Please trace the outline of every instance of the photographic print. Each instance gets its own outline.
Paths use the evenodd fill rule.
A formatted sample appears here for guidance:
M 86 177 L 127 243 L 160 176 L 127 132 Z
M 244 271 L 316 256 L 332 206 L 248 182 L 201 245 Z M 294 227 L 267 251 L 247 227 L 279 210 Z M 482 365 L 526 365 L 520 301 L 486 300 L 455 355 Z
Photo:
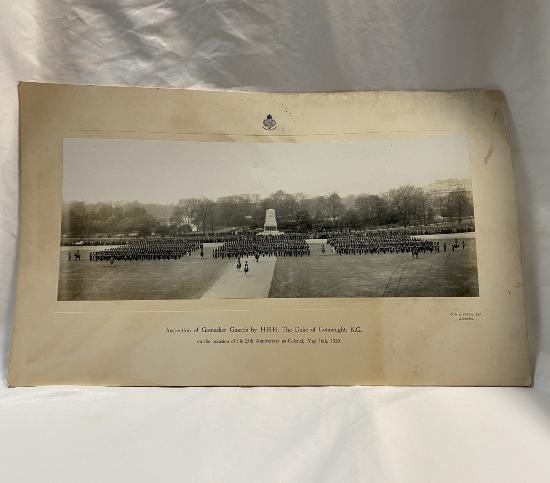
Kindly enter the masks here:
M 9 374 L 9 386 L 56 384 L 201 386 L 406 385 L 527 385 L 531 384 L 512 162 L 506 127 L 506 102 L 502 93 L 494 91 L 434 92 L 370 92 L 277 94 L 21 83 L 20 88 L 21 164 L 17 296 Z
M 467 141 L 459 137 L 428 138 L 319 143 L 242 143 L 104 139 L 64 139 L 63 194 L 58 300 L 154 300 L 212 298 L 438 297 L 478 296 L 474 210 Z

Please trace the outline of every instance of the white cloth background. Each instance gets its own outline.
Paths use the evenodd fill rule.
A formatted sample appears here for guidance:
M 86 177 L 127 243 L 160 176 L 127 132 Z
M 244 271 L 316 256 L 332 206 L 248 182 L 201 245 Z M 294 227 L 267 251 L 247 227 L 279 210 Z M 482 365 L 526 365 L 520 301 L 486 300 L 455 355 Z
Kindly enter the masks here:
M 1 316 L 0 449 L 0 480 L 7 482 L 97 482 L 242 481 L 321 482 L 389 481 L 550 482 L 550 273 L 549 269 L 550 103 L 550 2 L 543 0 L 270 0 L 224 1 L 0 0 L 0 312 Z M 18 111 L 17 82 L 21 80 L 79 83 L 272 91 L 297 91 L 500 88 L 508 95 L 520 220 L 531 347 L 536 368 L 534 388 L 261 388 L 247 389 L 101 388 L 59 387 L 7 389 L 5 378 L 14 301 L 18 200 Z

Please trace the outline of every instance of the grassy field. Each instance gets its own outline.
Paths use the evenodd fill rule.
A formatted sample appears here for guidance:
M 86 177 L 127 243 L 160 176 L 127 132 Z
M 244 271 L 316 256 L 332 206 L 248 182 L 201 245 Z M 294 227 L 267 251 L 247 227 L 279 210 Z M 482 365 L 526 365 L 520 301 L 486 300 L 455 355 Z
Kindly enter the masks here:
M 196 252 L 190 257 L 185 257 L 175 261 L 118 261 L 112 266 L 107 262 L 90 262 L 88 256 L 90 248 L 79 248 L 82 260 L 68 262 L 66 250 L 61 255 L 60 271 L 58 291 L 58 300 L 151 300 L 190 299 L 199 298 L 219 277 L 229 262 L 218 260 L 214 261 L 211 256 L 212 248 L 205 247 L 205 259 L 201 260 Z
M 323 255 L 319 244 L 312 245 L 312 255 L 308 257 L 279 257 L 276 262 L 268 297 L 288 298 L 303 297 L 383 297 L 416 296 L 443 297 L 478 296 L 475 239 L 467 239 L 465 250 L 461 250 L 419 255 L 417 260 L 409 254 L 365 255 L 335 255 L 329 250 Z M 231 261 L 213 260 L 211 256 L 212 247 L 205 246 L 205 260 L 196 253 L 176 261 L 135 261 L 117 262 L 112 266 L 106 262 L 90 262 L 88 256 L 90 248 L 78 247 L 83 260 L 69 262 L 65 248 L 61 253 L 58 300 L 148 300 L 193 299 L 202 297 L 222 275 Z
M 420 297 L 424 296 L 435 297 L 479 296 L 478 288 L 475 239 L 466 240 L 466 248 L 453 252 L 449 248 L 446 252 L 421 254 L 415 259 L 409 254 L 363 255 L 336 255 L 329 250 L 323 256 L 319 247 L 313 248 L 311 257 L 297 258 L 278 258 L 269 295 L 271 297 L 385 297 Z

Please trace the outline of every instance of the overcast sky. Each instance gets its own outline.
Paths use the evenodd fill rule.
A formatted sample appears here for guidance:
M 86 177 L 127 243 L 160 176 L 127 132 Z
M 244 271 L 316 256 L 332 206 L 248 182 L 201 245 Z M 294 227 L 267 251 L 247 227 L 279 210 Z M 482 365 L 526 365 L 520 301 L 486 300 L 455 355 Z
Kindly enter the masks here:
M 364 193 L 378 194 L 404 184 L 423 186 L 440 179 L 470 177 L 467 140 L 461 137 L 439 137 L 433 138 L 320 143 L 245 143 L 93 139 L 64 139 L 63 201 L 139 201 L 145 203 L 173 203 L 182 198 L 197 197 L 215 198 L 236 194 L 257 194 L 263 197 L 278 190 L 294 193 L 301 192 L 311 195 L 324 195 L 335 191 L 342 196 Z

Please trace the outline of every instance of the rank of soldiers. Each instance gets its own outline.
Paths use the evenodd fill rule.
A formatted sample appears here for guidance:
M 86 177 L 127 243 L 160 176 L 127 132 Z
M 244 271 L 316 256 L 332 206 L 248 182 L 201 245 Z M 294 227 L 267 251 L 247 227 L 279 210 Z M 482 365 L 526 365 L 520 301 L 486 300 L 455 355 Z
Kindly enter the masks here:
M 179 239 L 151 239 L 132 243 L 99 251 L 90 252 L 89 257 L 91 261 L 120 261 L 127 260 L 131 261 L 150 260 L 176 260 L 186 255 L 190 255 L 201 247 L 201 243 L 197 240 Z
M 258 235 L 246 236 L 242 236 L 237 239 L 225 242 L 222 246 L 215 248 L 212 253 L 213 259 L 238 258 L 252 256 L 276 256 L 280 257 L 293 256 L 298 257 L 311 255 L 309 245 L 306 243 L 304 234 L 283 234 L 285 235 L 269 236 Z
M 439 242 L 436 242 L 415 237 L 404 231 L 394 231 L 385 233 L 343 234 L 337 236 L 333 236 L 327 239 L 327 243 L 332 246 L 335 252 L 340 255 L 353 254 L 351 255 L 368 254 L 407 253 L 414 254 L 439 251 Z

